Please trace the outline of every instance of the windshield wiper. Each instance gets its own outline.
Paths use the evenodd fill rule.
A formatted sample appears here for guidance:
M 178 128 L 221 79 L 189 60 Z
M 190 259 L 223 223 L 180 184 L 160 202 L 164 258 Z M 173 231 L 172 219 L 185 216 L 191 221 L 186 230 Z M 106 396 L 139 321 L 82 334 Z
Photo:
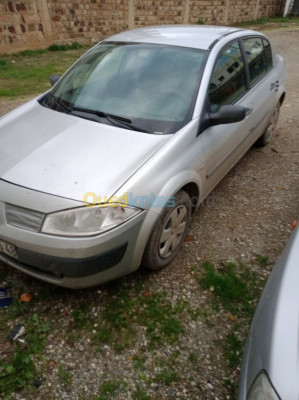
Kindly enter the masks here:
M 50 98 L 51 103 L 52 103 L 53 100 L 55 106 L 57 106 L 57 105 L 65 112 L 69 114 L 72 112 L 72 108 L 68 107 L 63 100 L 59 98 L 54 96 L 50 93 L 49 94 L 48 100 Z M 46 104 L 48 106 L 46 107 L 52 108 L 53 104 Z M 47 97 L 45 100 L 47 101 Z
M 151 133 L 146 130 L 133 124 L 131 120 L 127 118 L 120 116 L 115 115 L 96 110 L 82 108 L 80 107 L 73 106 L 70 110 L 70 112 L 74 112 L 73 111 L 85 113 L 96 115 L 96 116 L 107 119 L 112 124 L 119 127 L 123 128 L 125 127 L 129 129 L 146 133 Z
M 129 129 L 146 133 L 151 133 L 146 130 L 140 127 L 134 125 L 130 119 L 124 117 L 106 113 L 102 111 L 95 110 L 78 107 L 74 106 L 68 107 L 63 100 L 55 96 L 50 93 L 49 95 L 54 104 L 59 106 L 65 113 L 72 114 L 75 110 L 75 112 L 79 112 L 96 115 L 96 116 L 107 119 L 112 125 L 117 126 L 123 128 L 125 127 Z

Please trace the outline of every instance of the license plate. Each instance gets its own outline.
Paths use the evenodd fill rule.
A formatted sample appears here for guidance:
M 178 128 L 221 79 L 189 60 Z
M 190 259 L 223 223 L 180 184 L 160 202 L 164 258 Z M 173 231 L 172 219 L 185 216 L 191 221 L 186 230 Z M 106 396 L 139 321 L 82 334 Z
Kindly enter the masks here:
M 17 258 L 17 256 L 16 247 L 13 245 L 0 240 L 0 253 L 3 253 L 11 257 L 16 258 Z

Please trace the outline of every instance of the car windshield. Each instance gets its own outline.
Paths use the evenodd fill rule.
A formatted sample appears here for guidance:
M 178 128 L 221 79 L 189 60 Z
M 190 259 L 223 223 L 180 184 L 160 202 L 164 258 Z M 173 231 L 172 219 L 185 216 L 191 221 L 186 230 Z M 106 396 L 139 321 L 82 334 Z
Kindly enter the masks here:
M 174 133 L 183 126 L 191 119 L 195 101 L 207 55 L 207 51 L 182 47 L 137 43 L 102 42 L 84 55 L 68 72 L 58 83 L 46 97 L 42 104 L 47 107 L 104 123 L 111 124 L 130 129 L 159 134 L 165 134 Z

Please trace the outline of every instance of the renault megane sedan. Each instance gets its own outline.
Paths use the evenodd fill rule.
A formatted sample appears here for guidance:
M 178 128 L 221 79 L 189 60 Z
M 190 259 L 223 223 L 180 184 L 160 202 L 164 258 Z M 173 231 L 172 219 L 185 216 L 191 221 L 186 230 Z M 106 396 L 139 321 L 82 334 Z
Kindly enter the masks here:
M 282 57 L 277 54 L 268 39 L 260 33 L 237 28 L 206 26 L 176 26 L 149 27 L 128 31 L 107 38 L 95 46 L 79 59 L 62 77 L 51 76 L 52 89 L 15 110 L 0 119 L 0 260 L 32 276 L 57 285 L 73 288 L 87 287 L 105 282 L 133 272 L 141 265 L 154 270 L 161 269 L 173 260 L 184 240 L 192 213 L 222 178 L 255 142 L 266 146 L 274 135 L 280 108 L 285 96 L 285 67 Z

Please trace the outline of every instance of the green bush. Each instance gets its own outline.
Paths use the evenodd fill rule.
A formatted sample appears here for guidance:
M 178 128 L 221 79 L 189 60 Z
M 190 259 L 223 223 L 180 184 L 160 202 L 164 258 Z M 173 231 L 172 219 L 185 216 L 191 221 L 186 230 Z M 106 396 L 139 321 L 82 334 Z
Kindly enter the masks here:
M 5 69 L 7 68 L 8 64 L 7 60 L 6 60 L 2 58 L 0 58 L 0 71 L 1 69 Z
M 78 49 L 82 48 L 83 46 L 78 43 L 75 42 L 70 45 L 66 44 L 55 44 L 51 45 L 46 49 L 49 51 L 62 51 Z
M 44 49 L 38 49 L 36 50 L 26 50 L 19 52 L 20 55 L 25 56 L 35 56 L 46 52 L 46 50 Z

